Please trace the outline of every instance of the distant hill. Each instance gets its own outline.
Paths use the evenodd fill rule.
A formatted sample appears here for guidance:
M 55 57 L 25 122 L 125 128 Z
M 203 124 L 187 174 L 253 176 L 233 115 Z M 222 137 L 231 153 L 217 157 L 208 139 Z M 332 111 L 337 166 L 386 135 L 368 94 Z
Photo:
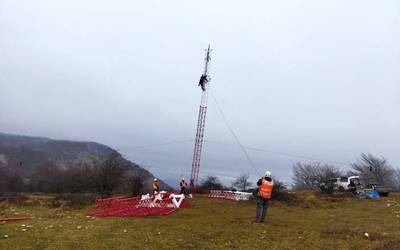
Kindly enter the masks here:
M 82 142 L 62 140 L 54 140 L 43 137 L 35 137 L 9 134 L 0 132 L 0 167 L 4 167 L 19 168 L 25 177 L 35 175 L 40 165 L 46 162 L 52 162 L 66 169 L 75 163 L 86 159 L 89 157 L 106 157 L 116 150 L 105 145 L 94 142 Z M 121 156 L 122 160 L 129 166 L 131 172 L 145 176 L 144 190 L 148 191 L 154 177 L 155 176 L 135 163 L 128 160 Z M 162 189 L 171 190 L 171 187 L 161 180 Z

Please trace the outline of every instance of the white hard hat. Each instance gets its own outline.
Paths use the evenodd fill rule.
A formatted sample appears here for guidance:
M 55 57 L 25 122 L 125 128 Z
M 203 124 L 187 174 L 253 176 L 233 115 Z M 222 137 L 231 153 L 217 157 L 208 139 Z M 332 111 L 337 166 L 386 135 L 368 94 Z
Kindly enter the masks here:
M 184 176 L 183 178 L 182 176 L 182 180 L 185 180 Z
M 157 178 L 154 178 L 154 181 L 157 181 Z
M 272 175 L 270 171 L 266 171 L 265 174 L 266 177 L 271 177 Z

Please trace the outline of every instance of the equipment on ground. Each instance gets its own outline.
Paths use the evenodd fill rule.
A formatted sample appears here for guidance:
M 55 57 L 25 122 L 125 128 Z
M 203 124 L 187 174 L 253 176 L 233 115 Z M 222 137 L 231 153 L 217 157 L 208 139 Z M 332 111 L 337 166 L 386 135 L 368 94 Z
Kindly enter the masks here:
M 381 196 L 387 196 L 393 189 L 389 187 L 380 186 L 375 183 L 361 183 L 359 176 L 352 176 L 348 177 L 331 178 L 328 182 L 320 184 L 320 190 L 327 193 L 338 192 L 342 192 L 351 191 L 356 194 L 367 197 L 372 198 L 377 198 Z
M 0 222 L 6 222 L 17 221 L 31 219 L 31 217 L 13 217 L 11 218 L 0 218 Z
M 387 187 L 381 186 L 375 183 L 368 183 L 365 188 L 366 191 L 374 191 L 378 193 L 381 196 L 387 197 L 390 192 L 394 190 L 393 189 L 389 187 Z
M 253 195 L 254 194 L 246 192 L 230 191 L 214 190 L 210 190 L 210 191 L 207 196 L 209 198 L 218 198 L 232 200 L 241 201 L 245 201 L 250 199 Z
M 105 199 L 97 199 L 96 202 L 95 208 L 88 212 L 88 216 L 110 217 L 108 216 L 121 217 L 128 217 L 137 216 L 141 217 L 146 216 L 163 216 L 168 215 L 180 208 L 191 208 L 191 206 L 184 195 L 174 194 L 163 191 L 151 197 L 149 194 L 141 196 L 129 198 L 116 197 Z

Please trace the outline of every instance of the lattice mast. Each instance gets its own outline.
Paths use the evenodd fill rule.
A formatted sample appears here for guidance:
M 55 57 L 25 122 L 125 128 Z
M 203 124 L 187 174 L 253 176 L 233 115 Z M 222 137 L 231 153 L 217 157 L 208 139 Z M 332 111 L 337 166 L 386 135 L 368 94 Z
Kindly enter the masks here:
M 193 194 L 196 190 L 197 184 L 200 164 L 202 147 L 203 142 L 204 134 L 205 123 L 207 110 L 208 92 L 209 85 L 210 79 L 208 75 L 208 71 L 210 59 L 210 55 L 211 51 L 209 45 L 206 51 L 204 71 L 200 78 L 199 85 L 202 91 L 201 100 L 199 111 L 197 129 L 193 155 L 192 168 L 190 182 L 190 189 Z

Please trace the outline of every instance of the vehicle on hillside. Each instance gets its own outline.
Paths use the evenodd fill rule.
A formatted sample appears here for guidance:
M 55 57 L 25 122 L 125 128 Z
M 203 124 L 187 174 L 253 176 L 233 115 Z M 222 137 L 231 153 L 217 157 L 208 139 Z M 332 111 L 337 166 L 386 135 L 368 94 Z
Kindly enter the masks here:
M 359 178 L 359 176 L 351 176 L 349 177 L 341 177 L 333 178 L 329 179 L 326 183 L 321 183 L 320 186 L 321 191 L 326 192 L 330 192 L 328 193 L 335 192 L 355 191 L 361 188 L 361 184 Z

